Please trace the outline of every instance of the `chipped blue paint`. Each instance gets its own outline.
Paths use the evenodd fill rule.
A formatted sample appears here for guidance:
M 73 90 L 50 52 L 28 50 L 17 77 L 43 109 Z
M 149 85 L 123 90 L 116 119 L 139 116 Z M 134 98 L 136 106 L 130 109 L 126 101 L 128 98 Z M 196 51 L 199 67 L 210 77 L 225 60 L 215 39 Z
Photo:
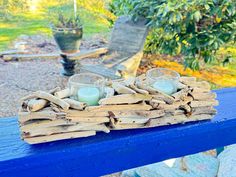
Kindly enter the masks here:
M 236 114 L 234 109 L 236 108 L 236 88 L 230 88 L 217 91 L 220 104 L 217 108 L 218 113 L 213 120 L 194 123 L 190 123 L 183 125 L 166 126 L 155 128 L 134 130 L 114 131 L 108 134 L 98 133 L 97 136 L 71 140 L 67 140 L 37 145 L 29 145 L 21 140 L 19 134 L 18 126 L 16 118 L 6 118 L 0 119 L 0 177 L 17 177 L 22 176 L 26 177 L 30 176 L 39 177 L 51 176 L 80 177 L 90 177 L 103 175 L 161 161 L 166 159 L 178 157 L 195 153 L 218 147 L 236 143 Z

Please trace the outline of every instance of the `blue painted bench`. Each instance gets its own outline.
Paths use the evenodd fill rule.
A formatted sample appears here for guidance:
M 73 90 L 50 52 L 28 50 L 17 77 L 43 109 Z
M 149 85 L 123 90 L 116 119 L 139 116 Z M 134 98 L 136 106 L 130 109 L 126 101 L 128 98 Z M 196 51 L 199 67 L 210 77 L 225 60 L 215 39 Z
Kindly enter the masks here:
M 213 120 L 194 123 L 190 123 L 182 125 L 166 126 L 157 128 L 133 130 L 121 131 L 113 131 L 109 134 L 100 133 L 96 136 L 87 138 L 68 140 L 36 145 L 29 145 L 22 141 L 19 136 L 17 118 L 4 118 L 0 119 L 0 177 L 17 177 L 21 176 L 28 177 L 43 177 L 48 176 L 59 177 L 90 177 L 103 175 L 157 162 L 167 159 L 191 154 L 231 144 L 236 143 L 236 88 L 229 88 L 216 91 L 221 105 L 217 106 L 218 113 Z

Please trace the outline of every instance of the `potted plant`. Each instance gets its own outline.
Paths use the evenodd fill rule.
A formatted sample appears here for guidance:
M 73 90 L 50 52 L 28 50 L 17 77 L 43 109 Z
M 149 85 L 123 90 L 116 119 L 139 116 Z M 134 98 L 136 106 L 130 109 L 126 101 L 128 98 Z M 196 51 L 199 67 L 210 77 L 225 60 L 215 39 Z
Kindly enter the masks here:
M 72 15 L 64 14 L 62 11 L 57 13 L 56 17 L 53 21 L 52 28 L 53 35 L 55 40 L 59 47 L 62 53 L 67 54 L 78 52 L 79 50 L 80 45 L 83 33 L 83 29 L 81 20 L 77 13 L 76 1 L 74 1 L 74 15 Z

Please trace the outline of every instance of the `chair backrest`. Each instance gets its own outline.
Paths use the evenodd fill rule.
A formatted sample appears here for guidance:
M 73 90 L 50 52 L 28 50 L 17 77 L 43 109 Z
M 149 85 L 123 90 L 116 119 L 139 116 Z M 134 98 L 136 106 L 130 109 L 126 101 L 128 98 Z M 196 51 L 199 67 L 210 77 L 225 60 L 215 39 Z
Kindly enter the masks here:
M 148 31 L 148 29 L 146 25 L 146 21 L 145 19 L 141 19 L 134 22 L 130 17 L 126 16 L 122 16 L 117 19 L 117 20 L 114 25 L 109 45 L 109 51 L 113 52 L 122 53 L 122 55 L 125 53 L 130 54 L 134 54 L 138 52 L 143 50 L 143 48 L 146 38 Z
M 126 16 L 120 16 L 115 23 L 112 32 L 110 41 L 108 47 L 108 56 L 104 57 L 103 66 L 86 66 L 86 71 L 94 72 L 113 79 L 122 76 L 122 77 L 129 76 L 135 76 L 142 57 L 142 52 L 148 31 L 146 24 L 146 20 L 140 19 L 134 22 L 130 17 Z

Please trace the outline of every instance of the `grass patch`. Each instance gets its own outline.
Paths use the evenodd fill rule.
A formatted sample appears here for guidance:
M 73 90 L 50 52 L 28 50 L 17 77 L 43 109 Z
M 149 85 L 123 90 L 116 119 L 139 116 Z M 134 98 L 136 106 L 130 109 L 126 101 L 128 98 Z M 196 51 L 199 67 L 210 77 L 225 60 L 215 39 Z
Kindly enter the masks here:
M 4 50 L 9 44 L 10 42 L 14 40 L 20 35 L 25 34 L 30 35 L 38 33 L 38 32 L 49 33 L 49 30 L 46 25 L 45 21 L 37 19 L 28 21 L 30 20 L 24 19 L 18 20 L 18 18 L 15 19 L 10 21 L 0 21 L 0 25 L 6 25 L 7 23 L 7 26 L 3 28 L 0 28 L 0 35 L 1 33 L 0 42 L 0 50 Z M 1 38 L 5 38 L 5 40 L 1 40 Z
M 8 45 L 13 41 L 19 36 L 24 34 L 25 35 L 31 35 L 41 33 L 51 35 L 50 24 L 49 20 L 47 17 L 49 16 L 48 11 L 49 10 L 55 9 L 59 7 L 56 6 L 54 7 L 50 7 L 46 10 L 43 12 L 34 13 L 34 14 L 30 13 L 18 14 L 13 16 L 8 20 L 0 20 L 0 51 L 6 50 Z M 106 25 L 102 20 L 95 16 L 90 12 L 87 11 L 83 9 L 80 10 L 80 15 L 82 20 L 84 24 L 84 37 L 91 36 L 92 34 L 99 33 L 105 33 L 109 31 L 109 27 L 107 23 Z M 72 9 L 68 6 L 64 6 L 62 11 L 66 13 L 71 11 Z

